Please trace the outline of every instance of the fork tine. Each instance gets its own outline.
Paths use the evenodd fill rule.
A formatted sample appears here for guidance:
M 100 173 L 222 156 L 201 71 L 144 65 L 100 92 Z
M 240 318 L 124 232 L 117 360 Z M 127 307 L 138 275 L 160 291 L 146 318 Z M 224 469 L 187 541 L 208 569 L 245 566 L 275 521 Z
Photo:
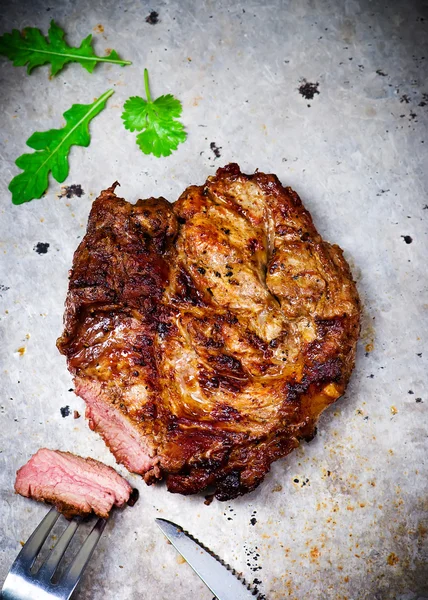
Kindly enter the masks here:
M 64 578 L 60 580 L 59 585 L 62 588 L 66 588 L 70 595 L 75 588 L 79 581 L 103 532 L 106 523 L 105 519 L 99 518 L 92 530 L 87 537 L 79 551 L 76 555 L 69 569 Z
M 44 563 L 40 568 L 37 575 L 39 579 L 50 580 L 54 574 L 58 566 L 60 561 L 71 541 L 79 525 L 79 521 L 72 520 L 59 539 Z
M 14 564 L 19 561 L 20 565 L 24 568 L 31 568 L 36 558 L 36 557 L 57 520 L 59 516 L 59 514 L 53 506 L 26 542 L 18 556 Z

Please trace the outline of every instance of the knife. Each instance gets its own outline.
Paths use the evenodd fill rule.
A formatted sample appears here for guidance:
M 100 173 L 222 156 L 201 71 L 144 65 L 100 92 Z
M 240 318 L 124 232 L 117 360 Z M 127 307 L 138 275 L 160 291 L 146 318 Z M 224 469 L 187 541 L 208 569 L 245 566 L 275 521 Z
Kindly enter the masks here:
M 257 600 L 258 596 L 257 590 L 252 590 L 245 580 L 240 578 L 238 574 L 194 537 L 179 526 L 172 522 L 161 518 L 155 518 L 156 523 L 167 538 L 206 585 L 215 596 L 220 600 Z

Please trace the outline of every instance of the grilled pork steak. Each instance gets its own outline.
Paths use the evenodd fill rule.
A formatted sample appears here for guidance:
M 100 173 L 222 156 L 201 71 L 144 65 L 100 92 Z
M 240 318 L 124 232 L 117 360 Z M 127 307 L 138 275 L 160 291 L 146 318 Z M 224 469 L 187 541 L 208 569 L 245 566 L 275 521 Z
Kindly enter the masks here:
M 113 506 L 123 506 L 128 500 L 132 491 L 131 486 L 112 468 L 107 466 L 100 462 L 90 458 L 82 458 L 71 453 L 44 449 L 40 449 L 25 465 L 18 470 L 15 485 L 15 491 L 23 496 L 54 504 L 57 510 L 69 518 L 75 515 L 86 515 L 93 512 L 100 517 L 107 518 Z
M 116 184 L 102 193 L 92 206 L 87 233 L 74 255 L 66 303 L 65 330 L 58 344 L 75 379 L 76 393 L 86 400 L 90 428 L 99 432 L 118 460 L 150 484 L 164 477 L 169 491 L 190 494 L 215 484 L 217 499 L 228 500 L 258 487 L 273 461 L 289 453 L 304 438 L 312 437 L 319 414 L 343 393 L 354 365 L 356 343 L 359 332 L 360 307 L 355 285 L 340 247 L 323 242 L 295 191 L 282 187 L 276 176 L 259 173 L 243 175 L 236 164 L 230 164 L 201 186 L 190 186 L 175 204 L 154 197 L 132 205 L 115 195 Z

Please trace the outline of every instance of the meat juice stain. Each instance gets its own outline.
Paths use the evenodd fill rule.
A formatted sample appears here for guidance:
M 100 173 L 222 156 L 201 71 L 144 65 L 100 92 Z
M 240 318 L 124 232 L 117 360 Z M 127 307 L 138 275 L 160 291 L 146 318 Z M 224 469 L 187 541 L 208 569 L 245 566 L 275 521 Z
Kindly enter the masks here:
M 33 250 L 39 254 L 46 254 L 50 245 L 49 243 L 39 242 L 34 246 Z
M 311 562 L 319 562 L 320 552 L 316 546 L 314 546 L 310 551 L 310 558 Z
M 393 566 L 395 566 L 399 561 L 399 557 L 393 552 L 392 552 L 388 555 L 387 560 L 388 565 Z

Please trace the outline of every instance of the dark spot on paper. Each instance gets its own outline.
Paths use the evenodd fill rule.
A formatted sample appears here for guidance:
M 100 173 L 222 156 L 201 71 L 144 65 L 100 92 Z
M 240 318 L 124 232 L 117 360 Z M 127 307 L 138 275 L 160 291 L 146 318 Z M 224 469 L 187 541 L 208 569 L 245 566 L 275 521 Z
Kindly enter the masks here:
M 10 288 L 2 284 L 0 284 L 0 297 L 2 297 L 2 292 L 5 292 L 9 290 Z
M 408 393 L 409 394 L 413 395 L 414 393 L 414 391 L 413 390 L 409 390 Z
M 307 100 L 311 100 L 314 98 L 315 94 L 320 94 L 319 89 L 318 91 L 319 84 L 318 82 L 314 83 L 309 83 L 306 79 L 302 79 L 301 82 L 302 82 L 298 89 L 299 93 Z
M 75 389 L 72 388 L 68 389 L 68 392 L 74 392 L 74 390 Z
M 61 416 L 64 418 L 70 415 L 70 408 L 68 405 L 60 408 Z
M 420 107 L 426 106 L 428 102 L 428 93 L 423 93 L 422 96 L 422 100 L 419 104 Z
M 411 244 L 413 240 L 411 236 L 409 235 L 401 235 L 401 236 L 404 240 L 406 244 Z
M 411 111 L 409 115 L 410 119 L 408 120 L 412 120 L 416 119 L 417 115 L 416 113 L 412 112 Z
M 422 401 L 423 403 L 422 398 L 419 397 L 415 399 L 416 404 L 417 403 L 422 403 Z
M 65 197 L 69 199 L 75 196 L 79 198 L 84 194 L 84 190 L 82 188 L 80 184 L 73 184 L 69 186 L 64 186 L 62 189 L 61 197 Z
M 210 148 L 214 154 L 215 158 L 216 159 L 222 156 L 220 151 L 222 148 L 217 146 L 215 142 L 211 142 L 210 144 Z
M 386 77 L 388 75 L 384 72 L 382 71 L 384 70 L 379 69 L 375 71 L 377 72 L 376 73 L 380 76 Z
M 250 524 L 254 526 L 257 522 L 257 519 L 254 517 L 253 516 L 250 520 Z
M 33 250 L 39 254 L 46 254 L 50 245 L 49 243 L 38 242 L 34 247 Z
M 145 18 L 146 22 L 152 25 L 156 25 L 159 21 L 159 16 L 158 12 L 154 11 L 151 11 L 149 15 Z
M 404 103 L 408 104 L 410 101 L 409 97 L 407 96 L 409 95 L 403 94 L 400 99 L 400 103 Z

